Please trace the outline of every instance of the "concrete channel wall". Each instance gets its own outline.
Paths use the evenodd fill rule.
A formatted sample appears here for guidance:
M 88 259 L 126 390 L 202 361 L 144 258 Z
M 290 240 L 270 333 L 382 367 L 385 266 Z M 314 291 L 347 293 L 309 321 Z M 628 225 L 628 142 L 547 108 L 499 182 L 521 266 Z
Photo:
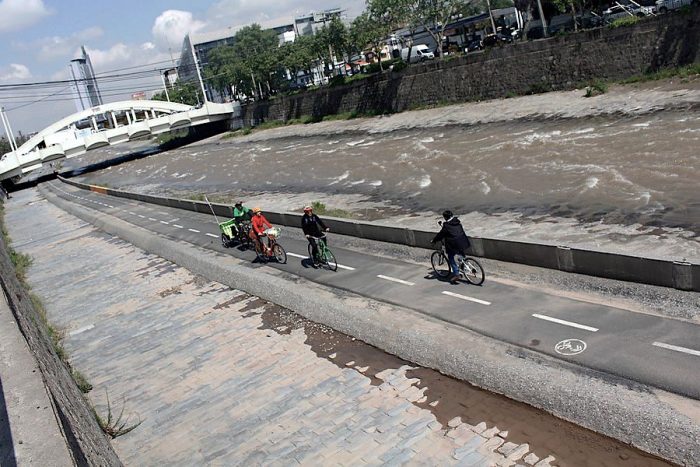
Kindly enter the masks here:
M 700 264 L 654 259 L 551 245 L 508 240 L 471 237 L 470 253 L 480 257 L 612 279 L 656 285 L 690 291 L 700 291 Z M 372 240 L 432 249 L 430 242 L 436 232 L 387 226 L 352 220 L 333 218 L 323 218 L 334 233 Z M 61 181 L 82 189 L 128 199 L 206 214 L 211 212 L 209 206 L 203 202 L 162 197 L 129 192 L 85 184 L 59 177 Z M 275 224 L 299 228 L 301 215 L 294 213 L 265 211 L 266 217 Z M 217 216 L 232 217 L 232 206 L 213 203 L 212 207 Z
M 121 466 L 122 464 L 96 420 L 90 405 L 77 386 L 65 365 L 59 358 L 54 350 L 47 330 L 29 295 L 17 278 L 4 239 L 0 235 L 0 284 L 20 330 L 37 361 L 60 425 L 76 465 L 81 466 Z
M 346 85 L 330 87 L 243 105 L 241 115 L 243 124 L 254 126 L 264 121 L 287 120 L 308 116 L 318 117 L 347 112 L 370 113 L 392 113 L 425 106 L 500 98 L 516 95 L 577 88 L 596 80 L 619 80 L 646 73 L 700 62 L 700 7 L 695 6 L 688 12 L 676 12 L 646 18 L 633 25 L 614 28 L 604 27 L 535 41 L 519 42 L 503 47 L 493 47 L 481 52 L 444 60 L 434 60 L 411 66 L 399 72 L 386 71 Z

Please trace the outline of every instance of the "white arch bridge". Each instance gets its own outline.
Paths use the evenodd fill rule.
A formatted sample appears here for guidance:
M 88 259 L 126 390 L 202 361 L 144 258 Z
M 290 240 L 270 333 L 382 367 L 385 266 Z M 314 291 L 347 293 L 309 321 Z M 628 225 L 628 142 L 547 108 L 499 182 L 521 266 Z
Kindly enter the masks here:
M 49 126 L 32 137 L 15 151 L 4 154 L 0 160 L 0 180 L 11 179 L 17 180 L 28 173 L 59 159 L 75 157 L 83 154 L 88 151 L 109 145 L 114 145 L 150 135 L 155 135 L 173 130 L 224 120 L 240 116 L 240 103 L 214 103 L 208 102 L 198 108 L 183 104 L 160 101 L 142 100 L 132 100 L 106 104 L 72 114 Z

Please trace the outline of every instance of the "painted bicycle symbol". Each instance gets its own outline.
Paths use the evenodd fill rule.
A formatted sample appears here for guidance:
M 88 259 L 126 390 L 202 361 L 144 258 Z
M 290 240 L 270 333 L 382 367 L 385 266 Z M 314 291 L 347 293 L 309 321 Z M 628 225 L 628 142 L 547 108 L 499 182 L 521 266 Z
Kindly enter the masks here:
M 572 355 L 576 355 L 581 353 L 587 348 L 587 344 L 583 341 L 578 339 L 566 339 L 559 342 L 555 345 L 555 351 L 560 354 L 569 356 Z

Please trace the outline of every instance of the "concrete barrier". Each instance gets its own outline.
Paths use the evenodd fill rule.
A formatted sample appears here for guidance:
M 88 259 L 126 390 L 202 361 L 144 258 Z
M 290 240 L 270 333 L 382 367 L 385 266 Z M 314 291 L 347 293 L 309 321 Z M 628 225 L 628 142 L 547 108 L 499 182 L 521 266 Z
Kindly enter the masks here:
M 559 246 L 509 240 L 471 237 L 470 253 L 475 256 L 593 276 L 667 287 L 690 291 L 700 291 L 700 264 L 657 259 Z M 436 232 L 374 224 L 360 221 L 327 217 L 323 219 L 334 233 L 378 241 L 431 249 L 430 241 Z M 114 196 L 211 215 L 211 209 L 205 202 L 175 199 L 140 194 L 85 184 L 59 177 L 60 181 L 82 189 L 101 192 Z M 301 214 L 295 213 L 266 211 L 265 215 L 272 224 L 300 227 Z M 217 216 L 229 218 L 232 214 L 232 207 L 212 202 L 212 207 Z

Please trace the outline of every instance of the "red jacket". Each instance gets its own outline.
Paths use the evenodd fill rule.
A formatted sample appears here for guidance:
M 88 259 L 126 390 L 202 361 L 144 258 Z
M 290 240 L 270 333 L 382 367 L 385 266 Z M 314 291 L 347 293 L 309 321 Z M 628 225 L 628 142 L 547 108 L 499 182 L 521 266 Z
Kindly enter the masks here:
M 264 234 L 265 226 L 266 224 L 269 229 L 273 226 L 269 222 L 264 216 L 263 214 L 257 215 L 257 214 L 252 217 L 251 223 L 253 231 L 258 235 Z

